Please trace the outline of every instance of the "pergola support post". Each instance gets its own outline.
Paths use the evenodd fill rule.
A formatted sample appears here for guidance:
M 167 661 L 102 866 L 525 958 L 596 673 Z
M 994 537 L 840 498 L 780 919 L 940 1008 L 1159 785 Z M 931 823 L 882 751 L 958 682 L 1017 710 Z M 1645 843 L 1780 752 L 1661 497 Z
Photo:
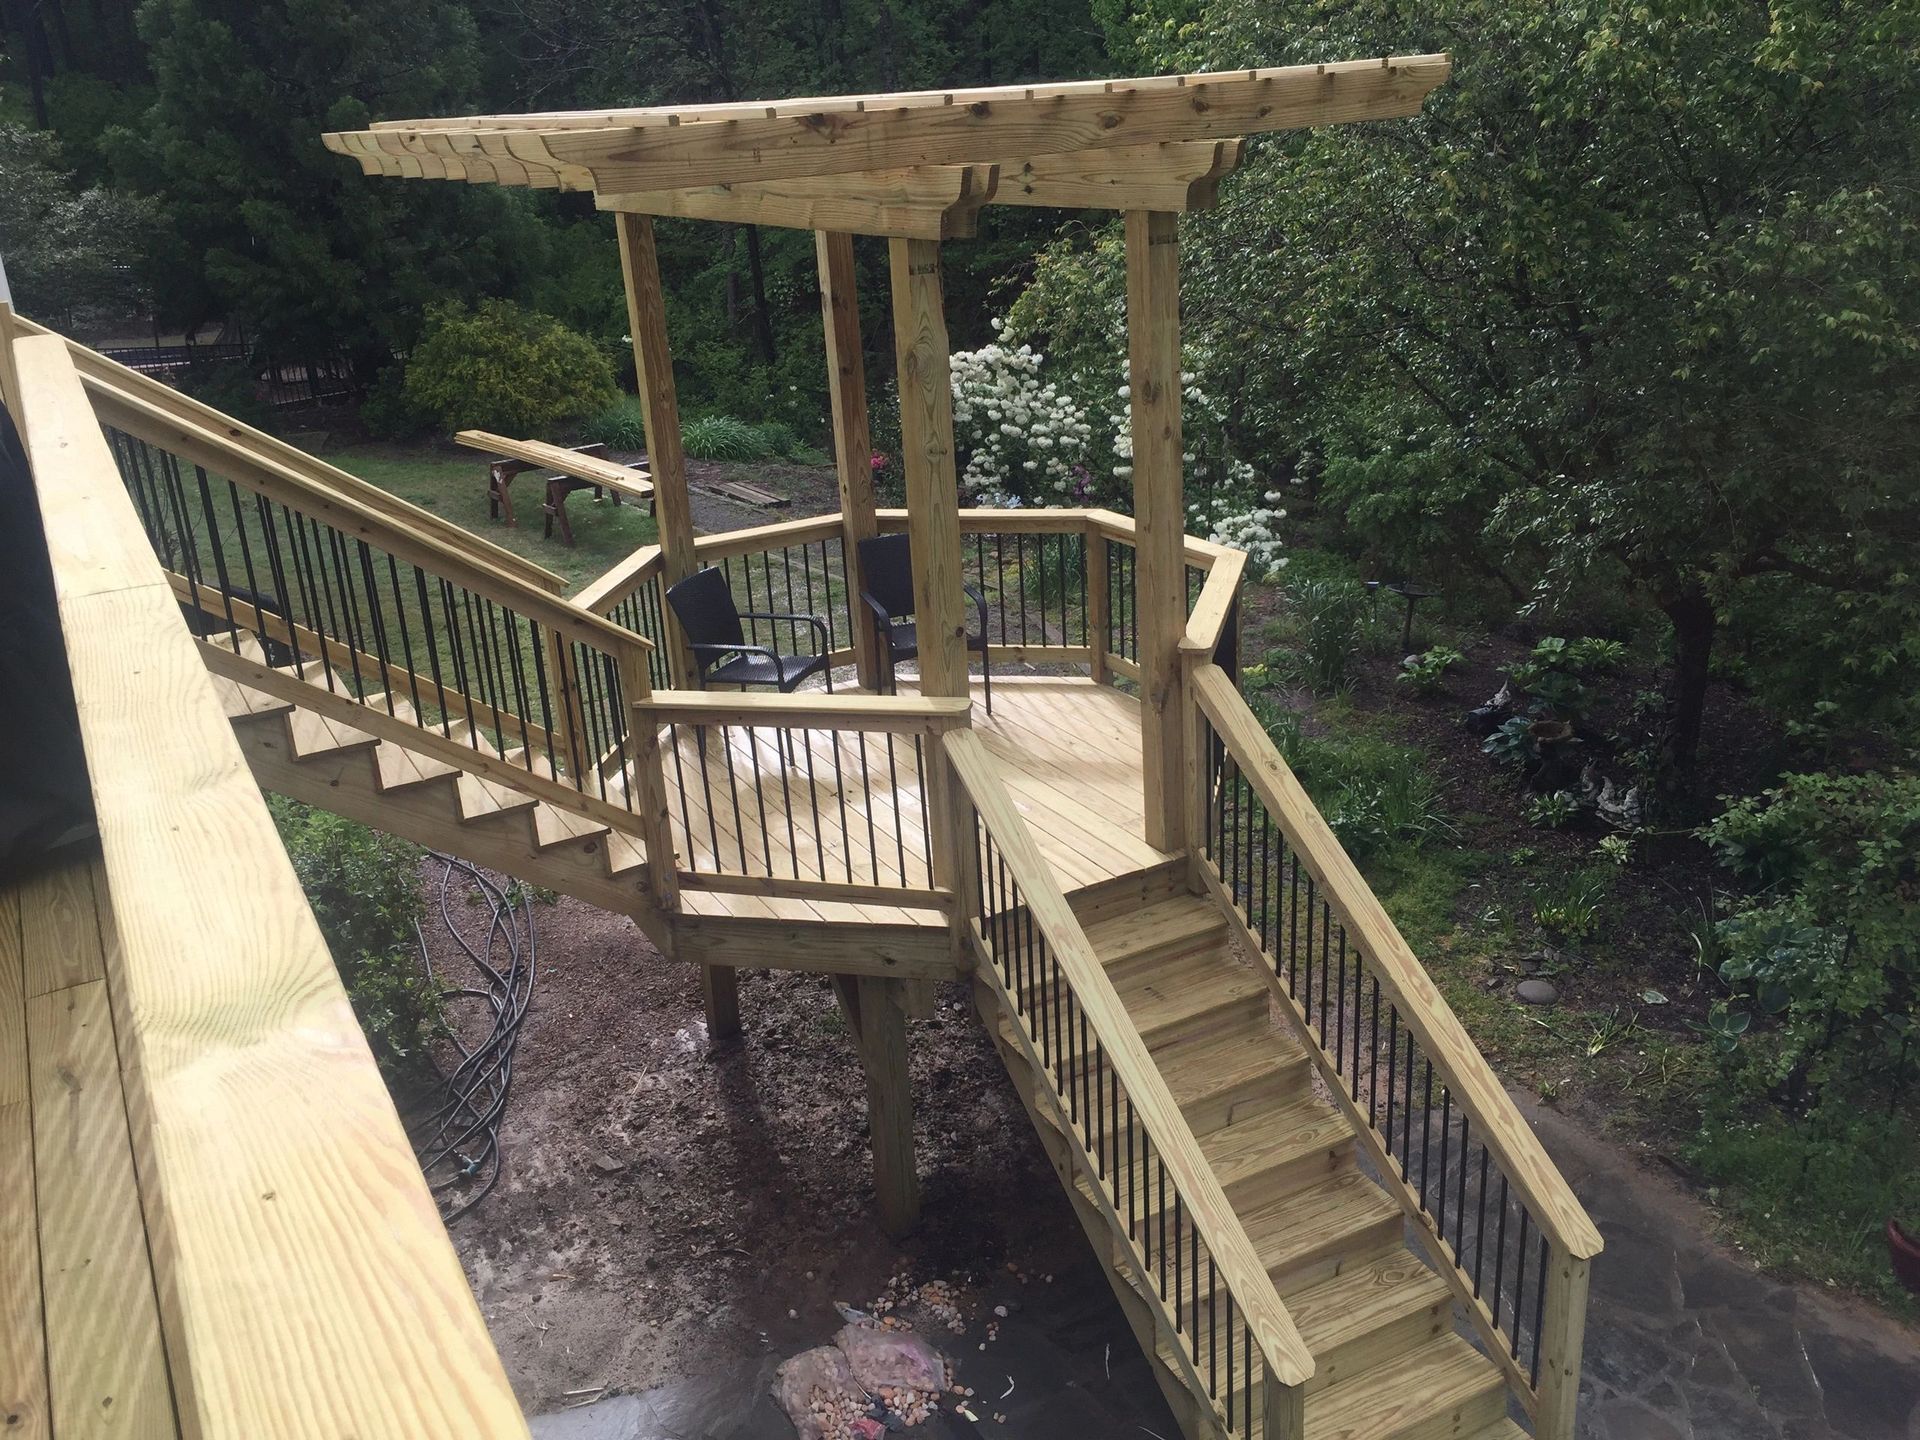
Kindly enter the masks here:
M 856 596 L 863 584 L 858 558 L 858 542 L 878 534 L 871 459 L 872 454 L 852 236 L 844 233 L 816 231 L 816 237 L 835 457 L 843 526 L 843 562 L 851 598 L 852 644 L 860 687 L 878 693 L 885 679 L 877 632 Z
M 1187 594 L 1185 567 L 1177 214 L 1135 210 L 1126 213 L 1129 369 L 1137 557 L 1138 642 L 1141 677 L 1144 811 L 1147 843 L 1164 851 L 1184 851 L 1187 841 L 1183 720 L 1185 713 L 1179 643 L 1186 626 Z
M 642 406 L 662 558 L 663 590 L 695 570 L 694 538 L 675 385 L 666 328 L 665 309 L 652 221 L 649 216 L 623 213 L 615 216 L 639 398 Z M 676 689 L 692 689 L 697 671 L 678 625 L 669 608 L 666 617 L 668 672 Z

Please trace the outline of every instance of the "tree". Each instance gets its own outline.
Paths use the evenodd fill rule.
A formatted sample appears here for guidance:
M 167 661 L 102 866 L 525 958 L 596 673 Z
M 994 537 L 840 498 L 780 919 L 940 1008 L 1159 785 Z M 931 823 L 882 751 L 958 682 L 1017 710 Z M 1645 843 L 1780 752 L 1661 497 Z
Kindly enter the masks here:
M 124 179 L 163 198 L 167 216 L 156 254 L 162 302 L 178 321 L 229 315 L 247 320 L 269 347 L 303 355 L 344 347 L 370 371 L 411 341 L 427 305 L 450 294 L 496 294 L 508 289 L 521 268 L 538 264 L 543 243 L 527 207 L 490 190 L 372 181 L 319 142 L 323 131 L 364 127 L 372 118 L 443 113 L 472 107 L 478 77 L 475 32 L 465 7 L 446 0 L 328 0 L 151 0 L 139 14 L 157 91 L 143 129 L 115 136 L 115 162 Z
M 1873 636 L 1838 622 L 1827 627 L 1871 667 L 1920 647 L 1920 604 L 1911 559 L 1919 539 L 1920 209 L 1919 7 L 1910 0 L 1683 0 L 1512 5 L 1496 0 L 1365 0 L 1333 8 L 1304 0 L 1150 0 L 1131 31 L 1153 64 L 1218 68 L 1414 50 L 1450 50 L 1457 71 L 1416 120 L 1308 132 L 1260 144 L 1220 210 L 1189 227 L 1188 321 L 1215 368 L 1211 388 L 1242 397 L 1242 422 L 1306 466 L 1326 501 L 1416 565 L 1446 551 L 1468 553 L 1523 598 L 1562 596 L 1583 579 L 1625 585 L 1661 612 L 1672 630 L 1667 753 L 1684 770 L 1697 748 L 1712 654 L 1726 614 L 1767 595 L 1766 613 L 1862 616 Z
M 16 307 L 23 313 L 63 327 L 84 328 L 101 317 L 119 318 L 143 305 L 145 294 L 137 263 L 154 220 L 154 206 L 137 198 L 93 187 L 77 188 L 58 164 L 58 142 L 49 134 L 0 123 L 0 257 L 4 257 Z

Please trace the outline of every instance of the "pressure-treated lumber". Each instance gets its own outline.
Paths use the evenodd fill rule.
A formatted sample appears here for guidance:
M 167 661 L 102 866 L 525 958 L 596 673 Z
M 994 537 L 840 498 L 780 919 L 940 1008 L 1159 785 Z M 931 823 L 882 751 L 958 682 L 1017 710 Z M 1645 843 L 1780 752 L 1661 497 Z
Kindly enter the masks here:
M 498 456 L 526 461 L 530 464 L 611 489 L 630 498 L 645 500 L 653 498 L 654 488 L 647 472 L 561 446 L 535 440 L 518 439 L 478 430 L 463 430 L 452 437 L 460 445 Z
M 692 521 L 679 417 L 653 225 L 648 215 L 621 214 L 615 217 L 631 339 L 653 483 L 664 586 L 669 587 L 695 570 Z M 677 685 L 689 686 L 698 673 L 684 635 L 668 606 L 662 605 L 668 636 L 669 671 Z
M 20 413 L 20 398 L 12 348 L 14 338 L 19 331 L 4 266 L 4 257 L 0 257 L 0 406 L 16 419 Z
M 1184 466 L 1182 445 L 1177 216 L 1166 212 L 1130 211 L 1126 217 L 1128 349 L 1135 524 L 1138 648 L 1142 697 L 1142 781 L 1145 794 L 1148 842 L 1162 849 L 1183 849 L 1186 825 L 1185 749 L 1179 642 L 1186 626 Z
M 119 940 L 105 957 L 160 1309 L 182 1432 L 199 1440 L 370 1435 L 525 1437 L 526 1426 L 333 965 L 166 581 L 133 512 L 63 340 L 47 336 L 18 342 L 28 450 L 42 506 Z
M 995 165 L 923 166 L 849 177 L 807 177 L 763 182 L 745 181 L 687 189 L 595 194 L 596 208 L 606 211 L 754 224 L 829 232 L 935 240 L 970 237 L 976 232 L 978 212 L 992 197 L 997 180 Z
M 1033 922 L 1079 1002 L 1080 1009 L 1156 1149 L 1218 1269 L 1220 1280 L 1235 1296 L 1271 1373 L 1284 1385 L 1302 1385 L 1312 1376 L 1314 1364 L 1197 1142 L 1168 1091 L 1141 1036 L 998 777 L 998 768 L 976 735 L 960 731 L 946 738 L 945 749 L 964 791 L 1013 876 Z
M 929 164 L 998 163 L 1001 159 L 1173 141 L 1212 140 L 1277 130 L 1412 115 L 1451 69 L 1445 55 L 1424 55 L 1216 73 L 920 93 L 550 115 L 496 116 L 392 123 L 370 131 L 324 137 L 340 153 L 381 153 L 392 141 L 460 131 L 528 165 L 585 172 L 598 192 L 669 190 L 742 181 L 760 182 Z
M 36 1221 L 32 1124 L 26 1029 L 26 991 L 18 886 L 0 888 L 0 1411 L 17 1440 L 49 1440 L 51 1434 L 38 1231 Z
M 1047 207 L 1184 212 L 1208 209 L 1216 203 L 1220 182 L 1239 165 L 1245 142 L 1238 137 L 1229 139 L 1155 143 L 1063 154 L 1038 154 L 1017 162 L 1003 162 L 993 201 L 998 204 Z
M 849 1008 L 866 1082 L 877 1201 L 884 1230 L 896 1239 L 911 1231 L 919 1219 L 921 1199 L 914 1155 L 911 1082 L 908 1064 L 906 981 L 861 976 L 852 981 L 856 1003 Z
M 226 441 L 236 452 L 250 454 L 284 472 L 304 479 L 319 490 L 345 496 L 417 533 L 458 547 L 491 566 L 556 595 L 566 590 L 566 579 L 439 516 L 229 416 L 69 339 L 64 343 L 90 394 L 138 401 L 147 413 L 182 421 Z M 18 314 L 12 322 L 19 334 L 44 336 L 56 333 Z
M 908 734 L 934 732 L 970 723 L 971 701 L 957 697 L 900 695 L 829 694 L 814 692 L 781 693 L 766 691 L 672 691 L 656 691 L 637 702 L 637 708 L 660 724 L 671 722 L 700 725 L 744 725 L 856 730 Z
M 835 461 L 840 503 L 844 562 L 858 610 L 858 591 L 863 588 L 858 561 L 858 543 L 877 534 L 870 425 L 859 317 L 855 258 L 851 235 L 823 230 L 816 232 L 816 256 L 820 282 Z M 859 685 L 874 691 L 880 690 L 885 670 L 878 633 L 866 616 L 855 613 L 853 643 Z
M 1461 1108 L 1472 1117 L 1474 1138 L 1485 1145 L 1550 1242 L 1580 1260 L 1589 1260 L 1603 1249 L 1599 1232 L 1411 950 L 1227 676 L 1216 666 L 1204 665 L 1194 672 L 1194 698 L 1268 809 L 1285 828 L 1287 841 L 1319 883 L 1319 894 L 1345 926 L 1350 943 L 1368 957 L 1385 997 L 1392 999 Z
M 958 508 L 948 335 L 943 309 L 938 245 L 932 242 L 898 239 L 888 242 L 902 428 L 902 457 L 907 489 L 907 529 L 912 542 L 921 692 L 931 696 L 964 696 L 968 694 Z

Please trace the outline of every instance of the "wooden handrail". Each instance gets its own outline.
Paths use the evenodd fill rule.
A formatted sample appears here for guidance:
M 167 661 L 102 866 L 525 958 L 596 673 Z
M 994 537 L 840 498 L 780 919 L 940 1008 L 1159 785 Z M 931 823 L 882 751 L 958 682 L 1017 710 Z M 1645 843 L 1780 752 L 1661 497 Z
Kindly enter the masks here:
M 1229 678 L 1217 665 L 1203 664 L 1193 668 L 1192 697 L 1320 887 L 1320 894 L 1345 926 L 1349 941 L 1372 962 L 1383 991 L 1396 1005 L 1461 1106 L 1472 1118 L 1475 1137 L 1485 1144 L 1552 1244 L 1580 1262 L 1599 1254 L 1603 1242 L 1596 1227 L 1443 997 Z
M 695 554 L 700 560 L 711 560 L 840 538 L 844 529 L 841 514 L 837 513 L 791 520 L 697 537 L 694 543 Z
M 1270 1379 L 1289 1387 L 1301 1386 L 1314 1374 L 1315 1363 L 1244 1229 L 1086 935 L 1005 788 L 991 755 L 977 735 L 966 731 L 946 737 L 942 747 L 968 797 L 1014 878 L 1018 889 L 1097 1037 L 1122 1089 L 1154 1143 L 1218 1269 L 1222 1283 L 1234 1295 L 1258 1345 Z
M 497 566 L 465 544 L 449 544 L 369 506 L 353 495 L 337 492 L 272 455 L 113 385 L 92 385 L 93 407 L 100 421 L 367 542 L 428 573 L 499 602 L 569 639 L 615 655 L 632 646 L 649 646 L 653 642 Z
M 174 418 L 197 425 L 261 457 L 275 461 L 312 483 L 356 500 L 392 520 L 442 542 L 457 545 L 495 567 L 556 595 L 566 590 L 565 578 L 531 561 L 470 532 L 452 522 L 220 412 L 68 338 L 68 352 L 90 393 L 115 392 L 141 400 Z M 16 314 L 12 321 L 15 331 L 42 337 L 57 333 Z
M 640 547 L 590 582 L 572 597 L 572 603 L 597 615 L 605 616 L 618 604 L 662 571 L 662 548 L 656 544 Z
M 1206 580 L 1189 616 L 1187 629 L 1180 642 L 1182 652 L 1195 652 L 1211 658 L 1217 650 L 1228 623 L 1242 582 L 1247 561 L 1245 552 L 1229 548 L 1224 554 L 1212 562 Z
M 528 1431 L 428 1189 L 251 773 L 119 475 L 65 342 L 48 335 L 18 341 L 24 439 L 34 473 L 95 805 L 117 943 L 106 947 L 118 1053 L 180 1430 L 207 1440 L 390 1434 L 524 1438 Z
M 635 706 L 659 724 L 740 725 L 898 733 L 933 733 L 969 726 L 972 702 L 965 698 L 822 693 L 720 692 L 659 690 Z

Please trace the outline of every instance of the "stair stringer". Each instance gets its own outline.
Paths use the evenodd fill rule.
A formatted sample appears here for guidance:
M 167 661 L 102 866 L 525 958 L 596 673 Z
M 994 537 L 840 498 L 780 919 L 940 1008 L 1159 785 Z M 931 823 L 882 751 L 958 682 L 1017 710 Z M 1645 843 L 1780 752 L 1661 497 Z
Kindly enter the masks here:
M 398 744 L 390 738 L 297 757 L 288 724 L 291 708 L 233 718 L 236 736 L 261 789 L 320 807 L 380 830 L 633 918 L 663 954 L 672 956 L 673 926 L 651 905 L 644 863 L 613 874 L 607 856 L 607 834 L 579 837 L 547 845 L 538 844 L 532 805 L 468 820 L 458 794 L 458 773 L 390 788 L 382 785 L 375 746 Z
M 1048 1084 L 1041 1079 L 1038 1057 L 1031 1052 L 1016 1016 L 983 970 L 976 970 L 973 987 L 976 1009 L 995 1044 L 1046 1153 L 1101 1264 L 1101 1268 L 1186 1440 L 1227 1440 L 1227 1433 L 1197 1374 L 1188 1366 L 1180 1338 L 1159 1299 L 1136 1273 L 1131 1248 L 1116 1216 L 1106 1204 L 1101 1185 Z M 1182 1368 L 1171 1368 L 1162 1357 L 1174 1354 Z

